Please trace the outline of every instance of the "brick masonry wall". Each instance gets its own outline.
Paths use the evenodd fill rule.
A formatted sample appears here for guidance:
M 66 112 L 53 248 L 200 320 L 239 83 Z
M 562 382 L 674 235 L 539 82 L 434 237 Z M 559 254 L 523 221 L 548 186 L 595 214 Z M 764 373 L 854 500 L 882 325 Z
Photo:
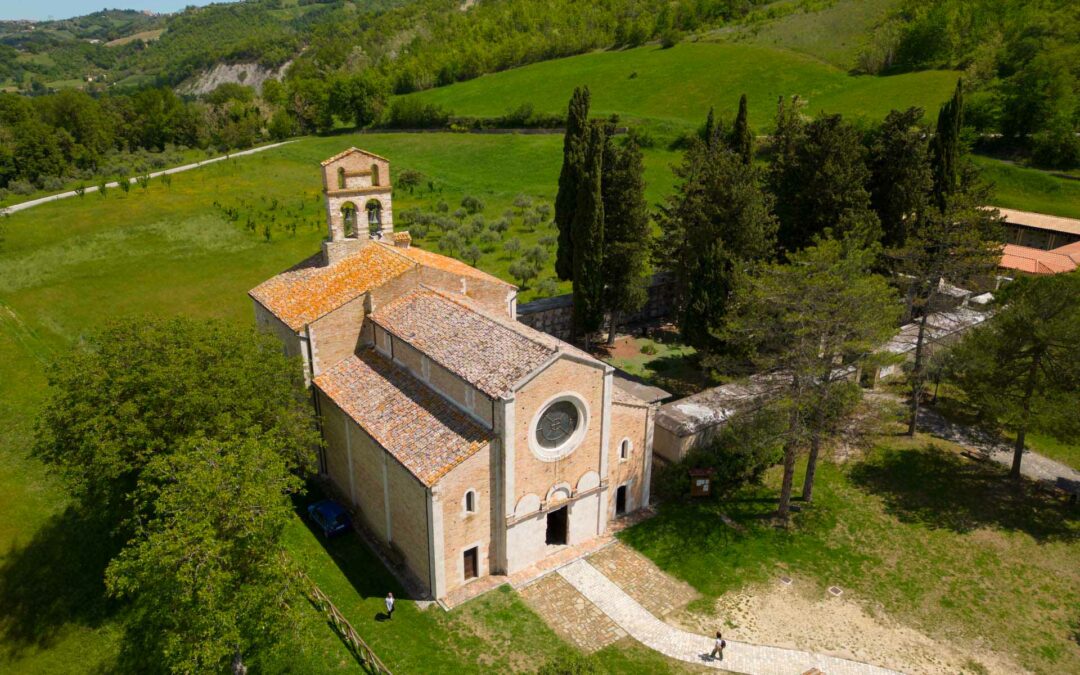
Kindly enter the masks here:
M 331 368 L 340 361 L 355 353 L 360 343 L 360 335 L 365 313 L 366 293 L 343 305 L 311 323 L 310 332 L 312 339 L 312 351 L 314 363 L 314 371 L 316 376 Z
M 457 466 L 437 484 L 438 504 L 443 513 L 444 580 L 446 592 L 452 591 L 464 583 L 464 551 L 478 545 L 478 576 L 484 576 L 490 573 L 492 564 L 491 559 L 492 478 L 490 448 L 484 448 Z M 464 496 L 469 489 L 476 492 L 474 513 L 466 513 L 464 509 Z
M 420 272 L 422 283 L 448 293 L 463 294 L 487 311 L 501 317 L 506 317 L 509 310 L 510 298 L 514 293 L 513 289 L 503 284 L 496 283 L 473 277 L 464 277 L 431 267 L 422 266 Z
M 564 340 L 569 340 L 571 336 L 572 296 L 568 294 L 539 300 L 517 306 L 517 319 L 529 326 Z M 630 325 L 653 322 L 673 316 L 675 309 L 675 290 L 674 283 L 670 276 L 663 273 L 654 275 L 648 291 L 648 298 L 642 309 L 637 313 L 622 320 L 619 325 Z M 608 325 L 605 318 L 604 326 Z
M 612 403 L 612 431 L 609 444 L 609 490 L 610 494 L 608 520 L 615 517 L 616 502 L 615 498 L 616 490 L 620 485 L 628 484 L 627 513 L 642 506 L 645 466 L 645 455 L 648 408 Z M 620 447 L 624 439 L 630 440 L 630 449 L 627 460 L 620 459 Z
M 363 524 L 384 544 L 388 542 L 386 515 L 382 477 L 384 451 L 343 412 L 328 398 L 320 392 L 319 397 L 323 420 L 323 431 L 326 441 L 326 460 L 328 476 L 341 493 L 349 497 Z M 350 454 L 352 469 L 350 473 Z
M 428 529 L 427 490 L 413 475 L 393 458 L 388 457 L 386 469 L 391 517 L 392 545 L 404 554 L 406 564 L 412 573 L 426 585 L 430 584 L 429 543 Z
M 603 383 L 603 373 L 601 369 L 563 358 L 554 363 L 517 392 L 515 401 L 514 480 L 514 504 L 527 494 L 533 494 L 544 500 L 549 490 L 558 483 L 566 483 L 575 489 L 580 478 L 588 471 L 599 472 L 600 465 Z M 571 454 L 557 461 L 548 462 L 538 459 L 530 449 L 529 438 L 530 424 L 548 399 L 564 392 L 574 392 L 586 402 L 589 410 L 588 426 L 580 444 Z

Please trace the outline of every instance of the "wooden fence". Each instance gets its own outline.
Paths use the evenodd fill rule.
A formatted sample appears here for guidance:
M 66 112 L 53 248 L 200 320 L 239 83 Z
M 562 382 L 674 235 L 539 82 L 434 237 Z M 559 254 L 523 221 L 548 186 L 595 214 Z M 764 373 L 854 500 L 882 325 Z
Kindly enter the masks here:
M 325 615 L 328 621 L 361 665 L 377 675 L 392 675 L 390 670 L 386 667 L 321 589 L 303 571 L 296 569 L 296 575 L 303 585 L 303 591 L 310 602 Z

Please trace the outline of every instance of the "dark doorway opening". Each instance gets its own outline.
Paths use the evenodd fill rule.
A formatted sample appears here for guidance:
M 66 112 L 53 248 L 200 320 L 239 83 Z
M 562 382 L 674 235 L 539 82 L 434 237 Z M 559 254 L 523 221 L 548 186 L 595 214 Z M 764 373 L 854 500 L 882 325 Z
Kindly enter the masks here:
M 551 545 L 565 545 L 567 542 L 568 520 L 568 510 L 566 506 L 547 513 L 546 544 Z
M 616 515 L 619 516 L 624 515 L 626 511 L 627 485 L 624 485 L 617 488 L 616 495 Z
M 478 577 L 478 548 L 474 547 L 464 551 L 464 579 L 470 579 Z

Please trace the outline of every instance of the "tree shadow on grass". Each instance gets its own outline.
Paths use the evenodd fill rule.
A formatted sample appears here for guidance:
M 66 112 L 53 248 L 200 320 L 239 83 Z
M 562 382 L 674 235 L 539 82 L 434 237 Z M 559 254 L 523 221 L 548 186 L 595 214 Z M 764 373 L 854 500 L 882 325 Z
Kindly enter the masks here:
M 46 522 L 25 546 L 13 546 L 0 566 L 0 636 L 13 657 L 28 647 L 48 647 L 67 624 L 97 627 L 112 615 L 118 604 L 107 598 L 104 582 L 105 568 L 117 550 L 106 523 L 77 506 L 70 506 Z
M 888 512 L 903 521 L 965 533 L 984 527 L 996 527 L 1024 532 L 1040 541 L 1074 540 L 1080 536 L 1079 513 L 1059 496 L 1048 492 L 1029 479 L 1015 482 L 1009 479 L 1005 468 L 991 462 L 975 462 L 933 444 L 918 449 L 884 450 L 852 468 L 850 478 L 855 485 L 884 498 Z

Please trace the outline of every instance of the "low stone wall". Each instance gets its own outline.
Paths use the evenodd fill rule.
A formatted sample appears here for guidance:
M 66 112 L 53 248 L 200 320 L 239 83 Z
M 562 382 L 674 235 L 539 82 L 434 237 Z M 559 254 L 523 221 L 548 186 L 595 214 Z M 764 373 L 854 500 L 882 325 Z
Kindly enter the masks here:
M 571 336 L 573 303 L 571 294 L 567 294 L 538 300 L 517 306 L 517 320 L 529 326 L 563 340 L 569 340 Z M 640 311 L 620 321 L 620 326 L 632 325 L 655 322 L 672 316 L 675 308 L 675 290 L 674 279 L 667 273 L 659 273 L 653 276 L 648 289 L 648 299 Z

